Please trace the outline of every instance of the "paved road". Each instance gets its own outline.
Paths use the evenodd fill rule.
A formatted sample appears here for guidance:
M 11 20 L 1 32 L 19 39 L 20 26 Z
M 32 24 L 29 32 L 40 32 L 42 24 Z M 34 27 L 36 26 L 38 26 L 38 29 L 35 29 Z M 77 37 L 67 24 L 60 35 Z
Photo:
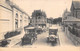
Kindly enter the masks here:
M 47 40 L 48 32 L 44 32 L 40 34 L 39 33 L 37 40 L 32 44 L 34 45 L 28 45 L 20 46 L 21 42 L 20 42 L 13 47 L 52 47 L 54 46 L 50 43 L 47 43 Z M 60 44 L 58 43 L 57 43 L 56 46 Z
M 45 32 L 43 33 L 39 35 L 38 36 L 38 37 L 37 41 L 32 45 L 43 46 L 49 46 L 49 47 L 54 45 L 51 45 L 51 43 L 48 43 L 47 40 L 48 32 Z

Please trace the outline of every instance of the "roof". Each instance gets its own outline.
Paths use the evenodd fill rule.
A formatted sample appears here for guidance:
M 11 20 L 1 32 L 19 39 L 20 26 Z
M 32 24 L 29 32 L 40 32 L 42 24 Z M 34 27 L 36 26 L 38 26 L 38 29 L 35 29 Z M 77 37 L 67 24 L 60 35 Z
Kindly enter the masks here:
M 11 11 L 12 11 L 12 9 L 8 3 L 6 2 L 4 1 L 6 0 L 0 0 L 0 6 L 1 6 Z
M 5 1 L 9 4 L 8 5 L 17 9 L 28 16 L 29 17 L 30 17 L 27 13 L 14 3 L 12 1 L 8 0 Z
M 72 1 L 73 7 L 76 9 L 80 8 L 80 1 Z
M 69 17 L 65 20 L 63 21 L 80 21 L 80 19 L 76 18 L 77 17 L 67 16 Z

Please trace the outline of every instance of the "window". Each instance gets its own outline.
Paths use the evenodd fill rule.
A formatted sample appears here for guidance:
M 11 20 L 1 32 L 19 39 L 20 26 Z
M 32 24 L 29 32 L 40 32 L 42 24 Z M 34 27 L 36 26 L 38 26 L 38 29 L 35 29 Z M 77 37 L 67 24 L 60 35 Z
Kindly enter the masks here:
M 42 18 L 40 17 L 39 15 L 38 19 Z
M 24 18 L 27 19 L 27 17 Z
M 15 20 L 15 29 L 19 28 L 18 27 L 18 20 Z
M 19 16 L 22 18 L 22 15 Z
M 22 27 L 22 20 L 20 20 L 20 27 Z
M 18 18 L 18 14 L 16 12 L 16 18 Z
M 80 18 L 80 11 L 77 12 L 77 17 Z
M 36 13 L 36 16 L 40 16 L 41 14 L 40 13 Z
M 36 22 L 37 24 L 37 19 Z
M 34 18 L 37 19 L 37 17 Z

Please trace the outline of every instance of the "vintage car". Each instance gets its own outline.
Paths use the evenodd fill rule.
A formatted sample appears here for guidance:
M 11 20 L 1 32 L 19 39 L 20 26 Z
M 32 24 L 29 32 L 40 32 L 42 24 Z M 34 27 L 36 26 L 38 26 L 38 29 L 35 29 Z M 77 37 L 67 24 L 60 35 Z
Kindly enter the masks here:
M 25 34 L 22 39 L 22 45 L 27 44 L 31 44 L 31 46 L 36 39 L 37 41 L 37 36 L 36 29 L 33 27 L 27 27 L 29 28 L 24 28 Z
M 7 46 L 10 42 L 12 40 L 6 39 L 2 39 L 4 40 L 0 40 L 0 47 L 7 47 Z
M 57 42 L 57 38 L 58 38 L 57 34 L 58 28 L 56 27 L 52 28 L 54 27 L 50 27 L 49 30 L 49 34 L 47 38 L 47 42 L 52 42 L 50 43 Z
M 43 32 L 42 28 L 36 28 L 36 32 L 37 34 L 41 34 Z

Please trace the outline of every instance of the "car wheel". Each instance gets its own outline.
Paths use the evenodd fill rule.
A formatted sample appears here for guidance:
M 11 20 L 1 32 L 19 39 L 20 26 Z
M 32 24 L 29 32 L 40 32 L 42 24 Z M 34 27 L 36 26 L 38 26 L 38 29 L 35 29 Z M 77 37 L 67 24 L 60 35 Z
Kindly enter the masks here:
M 56 44 L 57 43 L 57 39 L 55 39 Z
M 31 39 L 31 46 L 33 43 L 33 39 Z
M 49 43 L 49 38 L 47 36 L 47 43 Z

